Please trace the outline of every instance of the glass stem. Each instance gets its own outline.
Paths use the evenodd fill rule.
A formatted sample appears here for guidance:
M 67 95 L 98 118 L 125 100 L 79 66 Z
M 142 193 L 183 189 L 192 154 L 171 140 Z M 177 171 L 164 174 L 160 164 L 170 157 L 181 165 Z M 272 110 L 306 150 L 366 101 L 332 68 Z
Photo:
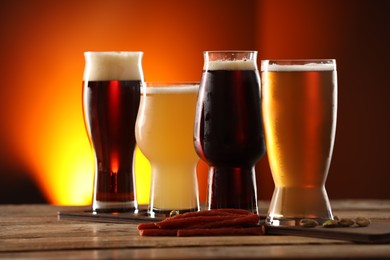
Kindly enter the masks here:
M 209 170 L 208 191 L 208 209 L 223 208 L 236 208 L 245 209 L 254 213 L 258 214 L 257 194 L 256 185 L 256 178 L 254 168 L 254 166 L 234 167 L 222 167 L 210 166 Z

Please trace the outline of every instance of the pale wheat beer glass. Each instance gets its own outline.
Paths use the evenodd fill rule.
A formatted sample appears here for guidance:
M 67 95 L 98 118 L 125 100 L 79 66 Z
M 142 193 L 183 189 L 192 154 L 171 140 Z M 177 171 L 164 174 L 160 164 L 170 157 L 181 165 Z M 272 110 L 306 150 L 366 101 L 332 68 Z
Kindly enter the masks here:
M 325 188 L 325 184 L 332 156 L 336 128 L 337 106 L 337 83 L 336 60 L 264 60 L 261 64 L 262 92 L 262 107 L 267 151 L 275 187 L 268 214 L 267 221 L 268 225 L 298 225 L 301 218 L 312 218 L 322 223 L 328 219 L 333 219 L 331 208 Z
M 142 90 L 140 108 L 135 127 L 137 144 L 150 163 L 152 170 L 150 203 L 148 211 L 149 215 L 153 217 L 157 215 L 168 215 L 172 211 L 182 212 L 199 210 L 198 187 L 196 172 L 197 165 L 199 160 L 193 146 L 193 132 L 195 112 L 197 95 L 199 87 L 199 83 L 176 83 L 167 82 L 163 83 L 146 83 Z
M 85 65 L 83 83 L 83 114 L 87 133 L 95 155 L 95 174 L 92 210 L 96 212 L 137 212 L 138 207 L 136 198 L 133 174 L 133 161 L 135 145 L 136 146 L 134 128 L 140 100 L 140 89 L 144 79 L 141 63 L 143 52 L 85 52 Z

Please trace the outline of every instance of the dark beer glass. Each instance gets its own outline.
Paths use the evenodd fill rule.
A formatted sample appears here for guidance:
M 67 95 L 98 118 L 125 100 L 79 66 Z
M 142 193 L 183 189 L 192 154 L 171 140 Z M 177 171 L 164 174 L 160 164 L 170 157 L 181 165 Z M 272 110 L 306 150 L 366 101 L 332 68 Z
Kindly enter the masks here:
M 196 153 L 209 165 L 208 194 L 207 203 L 208 209 L 221 208 L 239 208 L 258 213 L 256 178 L 254 168 L 255 164 L 265 152 L 265 147 L 262 123 L 260 95 L 260 79 L 257 67 L 257 52 L 253 51 L 221 52 L 212 52 L 204 52 L 204 66 L 197 103 L 194 131 L 194 142 Z
M 144 79 L 141 63 L 143 52 L 85 52 L 85 66 L 83 82 L 83 104 L 84 120 L 90 142 L 93 147 L 95 158 L 95 174 L 92 210 L 96 212 L 136 212 L 138 208 L 136 198 L 133 171 L 133 160 L 136 143 L 134 130 L 140 99 L 140 89 Z

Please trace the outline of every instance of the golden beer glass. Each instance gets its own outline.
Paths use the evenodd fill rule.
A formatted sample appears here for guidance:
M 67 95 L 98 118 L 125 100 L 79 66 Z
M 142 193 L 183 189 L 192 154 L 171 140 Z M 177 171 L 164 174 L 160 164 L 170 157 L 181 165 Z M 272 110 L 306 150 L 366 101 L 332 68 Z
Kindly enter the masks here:
M 199 211 L 199 206 L 198 185 L 196 171 L 197 165 L 199 160 L 193 146 L 193 133 L 195 112 L 199 83 L 191 83 L 146 83 L 142 90 L 139 112 L 137 118 L 135 130 L 137 143 L 140 149 L 151 164 L 152 171 L 150 201 L 148 212 L 152 217 L 158 214 L 168 215 L 172 211 L 184 212 L 189 211 Z
M 321 223 L 328 219 L 333 219 L 331 208 L 325 188 L 325 184 L 332 156 L 336 128 L 337 106 L 337 81 L 336 60 L 330 59 L 328 60 L 264 60 L 261 64 L 262 92 L 262 107 L 266 144 L 270 165 L 275 186 L 267 218 L 267 224 L 276 226 L 283 225 L 299 225 L 299 221 L 304 218 L 314 219 Z

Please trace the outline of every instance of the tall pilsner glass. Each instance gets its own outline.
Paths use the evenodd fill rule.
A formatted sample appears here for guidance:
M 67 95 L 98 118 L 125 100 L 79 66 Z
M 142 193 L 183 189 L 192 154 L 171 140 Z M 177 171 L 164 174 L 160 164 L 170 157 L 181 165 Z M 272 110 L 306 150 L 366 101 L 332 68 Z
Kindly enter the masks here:
M 171 211 L 177 211 L 180 213 L 188 211 L 199 211 L 198 187 L 196 170 L 199 159 L 197 156 L 193 146 L 193 129 L 195 112 L 196 100 L 199 87 L 199 83 L 184 82 L 178 83 L 171 82 L 157 83 L 150 83 L 148 82 L 142 90 L 141 102 L 135 129 L 137 143 L 140 149 L 150 162 L 152 171 L 150 203 L 149 204 L 149 215 L 153 217 L 157 215 L 169 215 Z
M 197 104 L 194 132 L 194 146 L 201 159 L 209 164 L 208 191 L 208 209 L 223 208 L 239 208 L 258 213 L 256 178 L 254 169 L 254 165 L 265 152 L 265 147 L 262 124 L 260 96 L 261 89 L 259 73 L 257 69 L 257 51 L 214 51 L 204 53 L 204 66 Z
M 262 107 L 264 122 L 266 142 L 270 166 L 275 184 L 275 189 L 270 206 L 267 221 L 271 225 L 298 225 L 301 218 L 312 218 L 322 223 L 327 219 L 333 219 L 331 208 L 325 188 L 325 184 L 332 155 L 336 127 L 337 105 L 337 84 L 336 61 L 332 59 L 328 60 L 262 60 L 262 82 L 263 92 Z
M 86 60 L 83 83 L 83 103 L 84 119 L 88 135 L 94 150 L 95 158 L 95 174 L 93 203 L 92 208 L 94 212 L 137 211 L 137 206 L 133 173 L 133 156 L 136 143 L 134 130 L 140 99 L 140 88 L 143 83 L 143 73 L 141 63 L 143 52 L 86 52 L 84 55 Z

